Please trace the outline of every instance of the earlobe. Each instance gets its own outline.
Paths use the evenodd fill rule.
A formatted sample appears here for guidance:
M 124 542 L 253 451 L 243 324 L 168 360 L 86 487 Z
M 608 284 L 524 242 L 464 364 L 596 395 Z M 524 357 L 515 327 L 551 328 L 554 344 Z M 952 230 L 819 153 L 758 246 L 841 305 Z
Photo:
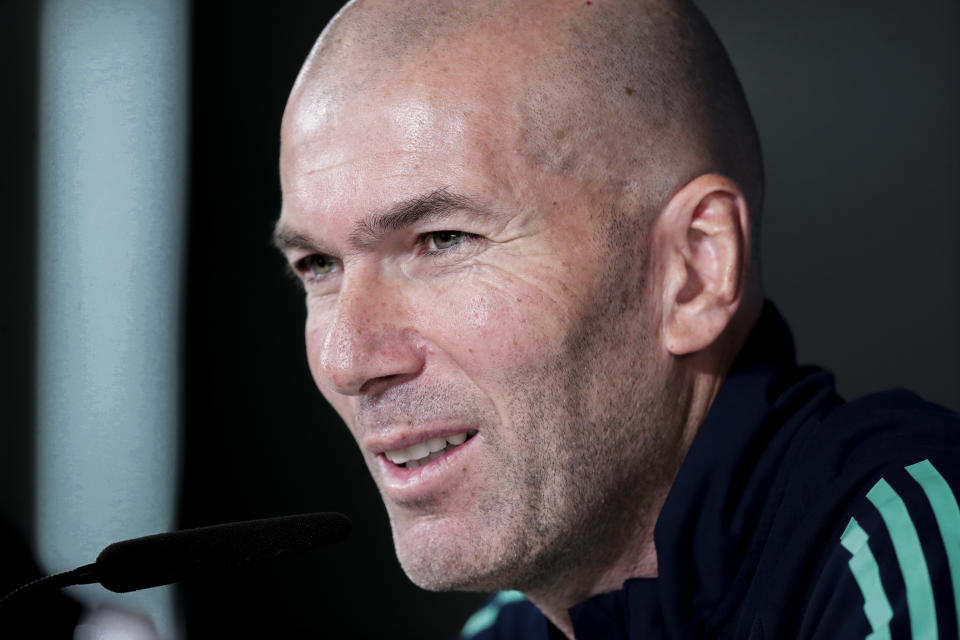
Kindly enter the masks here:
M 686 355 L 706 349 L 717 341 L 729 325 L 743 298 L 749 258 L 749 220 L 744 196 L 736 184 L 722 176 L 710 174 L 698 177 L 674 195 L 661 215 L 659 231 L 663 263 L 663 336 L 665 348 L 674 355 Z

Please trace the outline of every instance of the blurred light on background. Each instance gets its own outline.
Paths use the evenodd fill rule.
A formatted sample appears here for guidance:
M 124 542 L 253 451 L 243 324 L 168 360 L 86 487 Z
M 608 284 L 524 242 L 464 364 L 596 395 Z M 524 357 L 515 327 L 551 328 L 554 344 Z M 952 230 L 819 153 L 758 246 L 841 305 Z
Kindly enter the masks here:
M 183 231 L 186 201 L 188 8 L 183 0 L 46 0 L 41 10 L 38 140 L 37 474 L 36 547 L 46 570 L 57 573 L 94 560 L 101 547 L 119 539 L 170 530 L 174 526 L 178 463 L 180 318 Z M 91 606 L 107 603 L 151 616 L 164 639 L 176 636 L 170 588 L 115 595 L 97 586 L 75 588 L 73 594 Z

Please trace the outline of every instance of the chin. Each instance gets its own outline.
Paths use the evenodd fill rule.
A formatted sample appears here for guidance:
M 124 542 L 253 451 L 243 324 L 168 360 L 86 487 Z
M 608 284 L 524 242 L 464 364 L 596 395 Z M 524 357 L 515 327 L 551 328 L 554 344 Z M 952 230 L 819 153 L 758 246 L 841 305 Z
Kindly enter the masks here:
M 511 588 L 511 582 L 498 572 L 487 572 L 455 563 L 421 562 L 419 558 L 413 562 L 404 559 L 400 560 L 401 566 L 408 577 L 414 584 L 425 590 L 435 592 L 448 592 L 452 591 L 471 592 L 492 592 Z
M 394 531 L 394 543 L 398 559 L 405 573 L 414 584 L 428 591 L 491 591 L 507 588 L 504 583 L 509 582 L 508 555 L 499 550 L 502 542 L 484 534 L 491 532 L 465 531 L 438 531 L 435 522 L 426 527 L 412 527 L 402 532 Z
M 465 544 L 451 544 L 447 541 L 439 540 L 433 536 L 419 536 L 412 532 L 407 532 L 407 536 L 394 534 L 394 541 L 397 557 L 403 570 L 412 582 L 423 589 L 431 591 L 475 590 L 476 568 L 472 566 L 474 558 L 467 557 L 468 551 Z

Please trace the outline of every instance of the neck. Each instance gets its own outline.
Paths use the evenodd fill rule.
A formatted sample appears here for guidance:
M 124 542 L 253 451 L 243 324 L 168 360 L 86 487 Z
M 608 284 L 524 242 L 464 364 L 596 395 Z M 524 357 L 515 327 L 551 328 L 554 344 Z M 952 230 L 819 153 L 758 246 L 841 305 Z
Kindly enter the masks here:
M 621 531 L 630 531 L 632 535 L 622 540 L 596 543 L 594 552 L 582 561 L 578 567 L 563 571 L 561 576 L 549 584 L 523 590 L 525 595 L 567 638 L 574 639 L 574 632 L 568 610 L 575 605 L 595 595 L 618 590 L 629 578 L 657 576 L 657 558 L 654 544 L 653 529 L 669 488 L 668 486 L 645 498 L 647 519 L 636 526 L 625 526 Z

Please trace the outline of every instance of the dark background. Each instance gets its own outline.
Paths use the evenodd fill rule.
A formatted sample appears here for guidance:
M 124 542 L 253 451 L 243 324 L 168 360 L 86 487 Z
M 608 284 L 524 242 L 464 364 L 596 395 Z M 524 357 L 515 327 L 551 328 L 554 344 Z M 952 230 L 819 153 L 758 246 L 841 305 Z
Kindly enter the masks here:
M 442 638 L 457 629 L 476 602 L 476 596 L 425 593 L 408 583 L 394 558 L 385 512 L 352 440 L 312 385 L 303 350 L 303 303 L 268 240 L 281 203 L 277 177 L 278 125 L 288 90 L 307 51 L 333 10 L 325 4 L 303 0 L 230 2 L 206 0 L 193 3 L 191 178 L 183 390 L 184 443 L 180 522 L 181 527 L 314 510 L 341 510 L 353 519 L 356 531 L 345 543 L 215 582 L 189 582 L 182 591 L 190 638 L 261 634 L 265 637 Z M 960 258 L 958 88 L 960 13 L 956 0 L 811 2 L 791 3 L 701 1 L 728 47 L 752 105 L 764 145 L 768 182 L 763 254 L 768 292 L 794 326 L 800 359 L 836 368 L 841 392 L 850 396 L 893 385 L 907 386 L 938 402 L 960 409 Z M 5 364 L 0 381 L 9 422 L 0 431 L 0 514 L 28 539 L 32 536 L 34 149 L 36 4 L 9 0 L 0 4 L 5 36 L 0 42 L 5 97 L 0 102 L 0 134 L 6 146 L 0 184 L 4 200 L 3 309 L 0 318 Z

